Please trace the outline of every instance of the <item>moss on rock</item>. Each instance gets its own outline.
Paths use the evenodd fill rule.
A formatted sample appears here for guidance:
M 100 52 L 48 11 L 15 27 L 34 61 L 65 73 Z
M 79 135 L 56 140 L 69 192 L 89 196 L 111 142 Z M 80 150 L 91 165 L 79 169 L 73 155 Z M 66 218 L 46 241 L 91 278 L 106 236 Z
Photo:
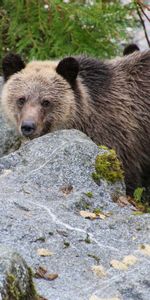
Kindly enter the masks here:
M 93 197 L 93 193 L 91 192 L 86 192 L 85 194 L 88 198 L 92 198 Z
M 105 146 L 100 146 L 99 148 L 105 151 L 103 152 L 105 153 L 99 154 L 97 156 L 95 162 L 95 171 L 97 171 L 92 174 L 93 179 L 98 183 L 101 180 L 99 179 L 103 179 L 109 182 L 114 183 L 118 181 L 120 181 L 124 179 L 124 173 L 121 167 L 121 163 L 117 157 L 115 150 L 111 149 L 109 149 Z
M 134 192 L 133 197 L 134 197 L 133 201 L 132 201 L 135 206 L 139 211 L 141 214 L 141 212 L 146 213 L 150 213 L 150 198 L 149 189 L 147 189 L 143 187 L 137 187 Z
M 4 298 L 4 300 L 37 300 L 39 299 L 36 292 L 33 282 L 32 277 L 32 272 L 30 268 L 28 268 L 29 281 L 28 290 L 24 291 L 26 292 L 21 291 L 21 289 L 18 282 L 18 278 L 12 273 L 8 273 L 7 275 L 6 282 L 6 294 Z
M 23 295 L 21 297 L 21 293 L 19 288 L 18 287 L 16 283 L 16 279 L 14 275 L 15 274 L 9 273 L 7 276 L 7 280 L 6 278 L 7 284 L 7 294 L 5 298 L 5 300 L 11 299 L 14 300 L 20 300 Z

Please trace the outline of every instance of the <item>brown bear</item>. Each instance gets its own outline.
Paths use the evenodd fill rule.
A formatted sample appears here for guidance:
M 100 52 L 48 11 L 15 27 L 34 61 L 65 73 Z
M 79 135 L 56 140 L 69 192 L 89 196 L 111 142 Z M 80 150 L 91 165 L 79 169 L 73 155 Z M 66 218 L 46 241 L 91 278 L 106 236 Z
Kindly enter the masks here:
M 116 150 L 118 156 L 121 160 L 125 171 L 125 179 L 127 187 L 127 193 L 131 194 L 137 186 L 143 186 L 150 172 L 150 51 L 141 52 L 137 51 L 132 54 L 116 59 L 105 61 L 100 61 L 96 59 L 83 56 L 73 57 L 67 57 L 59 61 L 35 61 L 31 62 L 25 66 L 19 55 L 9 54 L 4 58 L 2 64 L 5 83 L 2 94 L 1 100 L 3 108 L 9 120 L 14 123 L 22 135 L 32 138 L 40 136 L 58 129 L 69 129 L 74 128 L 82 131 L 90 137 L 95 143 L 105 145 Z

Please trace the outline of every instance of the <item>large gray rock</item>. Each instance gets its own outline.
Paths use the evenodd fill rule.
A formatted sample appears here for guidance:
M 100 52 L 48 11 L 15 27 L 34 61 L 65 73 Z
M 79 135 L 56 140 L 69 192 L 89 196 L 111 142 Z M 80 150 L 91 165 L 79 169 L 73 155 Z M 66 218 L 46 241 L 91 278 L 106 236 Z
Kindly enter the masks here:
M 19 135 L 17 134 L 15 129 L 10 126 L 9 125 L 5 119 L 2 112 L 1 107 L 1 105 L 0 106 L 0 157 L 1 157 L 5 154 L 7 154 L 19 148 L 21 141 Z M 0 77 L 0 94 L 1 96 L 1 92 L 3 83 L 2 77 Z M 0 103 L 1 104 L 1 101 Z
M 125 192 L 122 182 L 112 186 L 103 180 L 99 187 L 91 177 L 94 167 L 95 158 L 99 151 L 98 147 L 88 138 L 83 134 L 75 130 L 55 132 L 34 140 L 22 146 L 19 150 L 0 159 L 0 211 L 1 215 L 0 224 L 0 243 L 13 248 L 24 257 L 28 265 L 35 269 L 42 265 L 50 273 L 58 273 L 58 278 L 53 281 L 41 279 L 35 279 L 36 287 L 40 295 L 49 300 L 87 300 L 108 299 L 116 297 L 121 300 L 148 300 L 150 293 L 150 262 L 149 258 L 150 238 L 150 220 L 148 214 L 135 215 L 132 206 L 127 206 L 122 208 L 112 201 L 112 194 L 119 191 Z M 104 212 L 110 212 L 109 216 L 104 219 L 98 219 L 92 220 L 83 218 L 80 214 L 80 210 L 86 210 L 93 211 L 94 208 L 100 209 Z M 42 248 L 48 249 L 53 255 L 43 257 L 38 254 L 37 250 Z M 125 261 L 121 264 L 112 260 L 122 261 Z M 96 269 L 94 265 L 101 267 Z

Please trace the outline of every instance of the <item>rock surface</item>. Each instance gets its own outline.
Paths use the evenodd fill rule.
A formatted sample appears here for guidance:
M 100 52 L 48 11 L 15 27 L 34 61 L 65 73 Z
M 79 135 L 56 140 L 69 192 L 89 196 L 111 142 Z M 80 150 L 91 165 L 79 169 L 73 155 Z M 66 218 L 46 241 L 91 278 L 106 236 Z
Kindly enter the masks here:
M 95 158 L 99 151 L 98 147 L 84 134 L 74 130 L 66 131 L 65 130 L 46 135 L 29 142 L 23 146 L 19 150 L 0 159 L 0 209 L 1 213 L 0 226 L 0 243 L 16 250 L 33 270 L 44 267 L 48 274 L 57 273 L 59 277 L 52 281 L 41 279 L 35 279 L 36 288 L 39 294 L 49 300 L 88 300 L 109 299 L 113 298 L 121 300 L 148 300 L 150 292 L 150 219 L 148 214 L 135 215 L 132 206 L 121 207 L 112 201 L 112 193 L 119 190 L 124 194 L 124 187 L 122 183 L 112 186 L 103 181 L 99 187 L 93 180 L 91 174 L 94 169 Z M 110 214 L 103 219 L 86 219 L 79 214 L 81 210 L 93 212 L 94 208 Z M 41 249 L 46 249 L 45 257 L 40 255 Z

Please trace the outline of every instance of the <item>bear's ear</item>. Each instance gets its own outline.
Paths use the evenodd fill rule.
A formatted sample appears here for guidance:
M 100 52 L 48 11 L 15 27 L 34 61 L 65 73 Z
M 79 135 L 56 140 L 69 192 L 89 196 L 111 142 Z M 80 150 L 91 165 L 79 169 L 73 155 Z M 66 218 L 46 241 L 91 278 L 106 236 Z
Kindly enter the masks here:
M 139 47 L 135 44 L 133 43 L 128 45 L 124 48 L 123 55 L 125 55 L 123 56 L 128 55 L 136 51 L 140 51 Z
M 15 73 L 21 71 L 24 67 L 25 69 L 25 65 L 20 56 L 21 55 L 10 53 L 8 54 L 3 58 L 2 63 L 2 68 L 3 72 L 4 80 L 7 81 L 9 77 Z
M 67 57 L 60 61 L 56 69 L 56 72 L 64 78 L 72 85 L 74 84 L 79 71 L 79 64 L 77 60 L 75 58 L 71 57 Z

